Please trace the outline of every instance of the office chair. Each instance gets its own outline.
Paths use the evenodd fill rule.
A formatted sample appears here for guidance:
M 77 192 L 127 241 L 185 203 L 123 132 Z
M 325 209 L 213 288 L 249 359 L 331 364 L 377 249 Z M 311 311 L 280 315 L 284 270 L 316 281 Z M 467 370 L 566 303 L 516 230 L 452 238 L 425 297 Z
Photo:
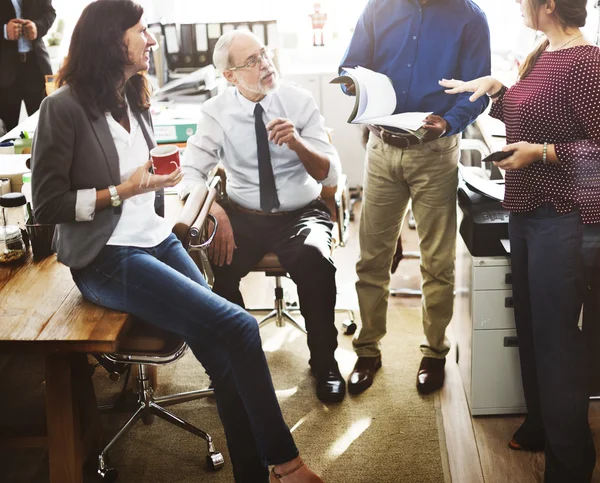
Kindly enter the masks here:
M 264 272 L 267 277 L 275 277 L 275 289 L 274 308 L 256 308 L 246 309 L 250 312 L 256 312 L 271 311 L 259 321 L 259 328 L 271 322 L 275 322 L 277 327 L 283 327 L 287 322 L 297 329 L 306 334 L 306 329 L 293 317 L 292 312 L 299 312 L 299 308 L 290 306 L 285 300 L 281 279 L 287 276 L 287 272 L 281 265 L 276 253 L 267 253 L 250 271 L 255 272 Z M 348 230 L 350 219 L 350 198 L 346 175 L 342 175 L 335 191 L 324 187 L 321 194 L 334 216 L 337 228 L 337 233 L 333 240 L 332 251 L 338 246 L 342 247 L 346 244 L 349 234 Z M 336 313 L 345 313 L 349 316 L 343 323 L 344 333 L 349 335 L 354 333 L 357 328 L 354 311 L 350 309 L 336 309 Z
M 136 411 L 115 435 L 98 456 L 98 473 L 104 481 L 111 482 L 117 480 L 118 474 L 116 470 L 108 466 L 107 453 L 120 438 L 141 418 L 145 424 L 150 424 L 155 415 L 205 440 L 207 444 L 207 465 L 214 470 L 220 469 L 224 463 L 223 455 L 215 449 L 210 435 L 166 410 L 163 406 L 185 402 L 214 394 L 212 388 L 159 397 L 155 397 L 151 381 L 151 366 L 159 366 L 172 363 L 180 359 L 189 350 L 186 342 L 179 336 L 150 325 L 140 319 L 130 316 L 124 337 L 119 343 L 118 353 L 104 354 L 100 357 L 117 367 L 124 365 L 135 366 L 137 370 L 136 385 L 138 402 Z M 213 240 L 217 227 L 217 221 L 208 212 L 217 194 L 216 187 L 217 179 L 209 187 L 199 186 L 192 191 L 173 230 L 173 231 L 198 264 L 198 258 L 194 256 L 207 248 Z M 208 234 L 204 225 L 208 217 L 213 221 L 212 233 Z M 116 405 L 102 406 L 101 409 L 115 409 Z
M 284 268 L 282 267 L 276 254 L 268 252 L 251 270 L 251 272 L 264 272 L 267 277 L 275 277 L 274 302 L 274 308 L 245 308 L 249 312 L 270 312 L 259 321 L 259 328 L 273 321 L 280 327 L 284 327 L 287 322 L 300 331 L 306 334 L 306 330 L 304 326 L 297 322 L 291 313 L 300 311 L 298 307 L 286 302 L 281 279 L 288 276 Z M 335 190 L 329 187 L 322 187 L 321 196 L 332 213 L 337 227 L 337 236 L 333 239 L 332 252 L 337 246 L 344 247 L 349 237 L 350 209 L 350 198 L 346 175 L 342 175 Z M 356 331 L 355 315 L 353 309 L 336 309 L 336 313 L 347 313 L 348 317 L 343 323 L 344 333 L 350 335 Z M 218 189 L 220 196 L 226 196 L 226 173 L 222 167 L 218 167 L 215 171 L 215 177 L 219 178 Z

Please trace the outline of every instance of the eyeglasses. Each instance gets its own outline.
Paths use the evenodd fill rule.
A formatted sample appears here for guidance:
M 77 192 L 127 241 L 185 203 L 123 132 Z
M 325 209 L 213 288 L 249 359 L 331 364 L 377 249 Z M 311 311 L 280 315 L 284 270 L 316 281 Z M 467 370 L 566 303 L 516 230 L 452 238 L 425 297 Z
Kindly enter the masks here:
M 270 49 L 263 49 L 258 55 L 251 58 L 246 64 L 239 66 L 232 67 L 226 70 L 234 71 L 241 69 L 252 69 L 261 63 L 263 59 L 269 61 L 273 58 L 274 52 Z

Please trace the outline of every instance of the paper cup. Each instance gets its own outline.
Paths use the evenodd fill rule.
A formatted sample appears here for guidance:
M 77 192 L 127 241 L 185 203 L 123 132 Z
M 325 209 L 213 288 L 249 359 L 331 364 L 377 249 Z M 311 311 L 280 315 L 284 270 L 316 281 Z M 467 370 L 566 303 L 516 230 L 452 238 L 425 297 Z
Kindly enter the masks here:
M 154 174 L 161 175 L 167 175 L 171 173 L 180 166 L 180 161 L 179 148 L 174 145 L 161 145 L 152 149 L 150 153 L 153 163 Z

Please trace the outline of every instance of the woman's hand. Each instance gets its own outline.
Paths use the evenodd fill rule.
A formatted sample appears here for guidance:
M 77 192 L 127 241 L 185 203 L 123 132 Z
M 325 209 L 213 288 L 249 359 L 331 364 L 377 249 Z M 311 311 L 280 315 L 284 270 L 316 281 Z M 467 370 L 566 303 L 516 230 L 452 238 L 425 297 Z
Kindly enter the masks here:
M 474 94 L 468 99 L 473 102 L 485 94 L 492 95 L 499 91 L 502 87 L 502 83 L 490 76 L 485 76 L 467 82 L 453 79 L 449 80 L 443 79 L 439 81 L 440 85 L 448 89 L 444 91 L 448 94 L 457 94 L 465 92 L 473 92 Z
M 182 172 L 180 167 L 168 175 L 158 175 L 150 173 L 150 169 L 152 165 L 152 160 L 150 159 L 136 170 L 131 176 L 123 185 L 123 193 L 119 190 L 121 198 L 124 199 L 141 194 L 151 192 L 157 191 L 163 188 L 172 187 L 178 184 L 182 178 Z
M 496 166 L 507 171 L 522 169 L 534 162 L 542 159 L 543 155 L 542 151 L 543 145 L 527 143 L 528 142 L 517 142 L 519 143 L 510 144 L 503 147 L 502 151 L 513 151 L 512 155 L 498 162 L 493 162 Z

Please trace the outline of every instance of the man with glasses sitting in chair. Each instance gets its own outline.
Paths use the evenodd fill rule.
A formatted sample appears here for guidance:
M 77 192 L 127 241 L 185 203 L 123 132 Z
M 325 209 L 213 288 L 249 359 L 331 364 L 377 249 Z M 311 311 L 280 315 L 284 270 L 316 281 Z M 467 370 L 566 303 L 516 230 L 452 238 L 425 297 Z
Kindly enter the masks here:
M 184 175 L 180 195 L 186 197 L 194 183 L 205 183 L 209 172 L 220 161 L 226 170 L 228 199 L 214 204 L 211 211 L 219 221 L 219 230 L 209 253 L 215 277 L 214 292 L 235 303 L 245 306 L 239 287 L 240 281 L 267 252 L 275 252 L 282 266 L 297 285 L 301 312 L 305 320 L 310 354 L 310 365 L 317 382 L 317 397 L 324 402 L 339 402 L 344 398 L 346 387 L 334 356 L 337 345 L 337 332 L 334 323 L 336 297 L 335 268 L 331 256 L 333 222 L 328 209 L 319 198 L 322 186 L 336 186 L 341 169 L 338 154 L 329 141 L 320 113 L 310 92 L 288 84 L 279 85 L 278 72 L 271 61 L 272 53 L 251 32 L 233 31 L 221 36 L 215 47 L 213 57 L 215 66 L 233 86 L 202 105 L 196 134 L 189 138 L 182 165 Z

